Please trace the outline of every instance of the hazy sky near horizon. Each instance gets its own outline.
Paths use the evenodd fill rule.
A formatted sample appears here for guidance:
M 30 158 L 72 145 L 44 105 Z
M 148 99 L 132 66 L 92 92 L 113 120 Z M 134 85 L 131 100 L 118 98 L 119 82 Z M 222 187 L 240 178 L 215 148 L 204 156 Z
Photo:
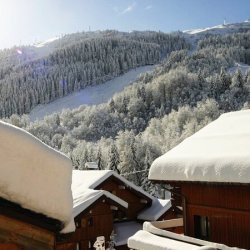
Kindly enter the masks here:
M 224 19 L 229 23 L 240 22 L 250 18 L 250 0 L 0 0 L 0 49 L 10 47 L 14 45 L 31 44 L 64 34 L 80 31 L 94 30 L 115 29 L 122 31 L 141 30 L 160 30 L 166 32 L 196 28 L 210 27 L 215 25 L 222 24 Z

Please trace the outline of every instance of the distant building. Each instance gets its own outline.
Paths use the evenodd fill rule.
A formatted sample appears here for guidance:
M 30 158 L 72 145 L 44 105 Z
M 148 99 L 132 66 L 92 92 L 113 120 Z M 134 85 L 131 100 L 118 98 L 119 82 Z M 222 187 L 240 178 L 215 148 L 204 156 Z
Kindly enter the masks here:
M 99 168 L 98 169 L 98 164 L 95 162 L 86 162 L 85 165 L 85 169 L 90 170 L 98 170 Z

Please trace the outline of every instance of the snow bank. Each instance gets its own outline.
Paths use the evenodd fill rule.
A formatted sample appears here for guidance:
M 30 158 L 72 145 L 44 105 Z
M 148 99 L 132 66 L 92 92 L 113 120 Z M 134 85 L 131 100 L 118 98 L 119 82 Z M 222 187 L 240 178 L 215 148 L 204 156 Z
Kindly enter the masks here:
M 151 207 L 147 208 L 140 213 L 137 218 L 140 220 L 155 221 L 159 219 L 163 214 L 169 210 L 171 206 L 171 202 L 170 200 L 166 200 L 154 198 L 152 203 Z
M 242 111 L 234 112 L 224 114 L 219 118 L 202 129 L 195 134 L 185 140 L 177 146 L 165 154 L 154 161 L 150 169 L 149 175 L 149 179 L 154 180 L 192 181 L 217 182 L 250 183 L 250 110 L 246 110 Z
M 71 217 L 73 204 L 72 201 L 71 184 L 72 170 L 71 161 L 64 155 L 49 147 L 27 132 L 16 127 L 0 121 L 0 193 L 0 197 L 18 204 L 25 208 L 52 218 L 58 219 L 66 224 L 70 221 Z

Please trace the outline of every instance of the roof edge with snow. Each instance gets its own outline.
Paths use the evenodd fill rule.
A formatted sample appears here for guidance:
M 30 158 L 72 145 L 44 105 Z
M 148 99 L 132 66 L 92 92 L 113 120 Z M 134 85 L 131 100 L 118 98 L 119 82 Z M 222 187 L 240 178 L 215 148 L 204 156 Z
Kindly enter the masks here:
M 218 119 L 212 122 L 196 133 L 183 141 L 177 146 L 155 160 L 152 164 L 149 173 L 149 180 L 168 181 L 193 182 L 226 183 L 245 184 L 250 184 L 250 110 L 243 110 L 245 111 L 232 112 L 221 115 Z

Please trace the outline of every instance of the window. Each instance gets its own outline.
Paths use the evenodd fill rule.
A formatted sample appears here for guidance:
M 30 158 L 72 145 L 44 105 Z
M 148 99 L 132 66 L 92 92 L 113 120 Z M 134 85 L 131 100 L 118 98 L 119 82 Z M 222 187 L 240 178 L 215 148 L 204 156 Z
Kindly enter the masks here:
M 194 215 L 194 225 L 195 237 L 204 240 L 209 240 L 210 230 L 209 220 L 208 217 L 204 216 Z
M 113 210 L 113 216 L 115 221 L 122 221 L 127 219 L 127 216 L 125 212 L 120 210 Z
M 88 226 L 93 226 L 93 218 L 91 216 L 88 220 Z
M 81 221 L 81 227 L 84 228 L 87 226 L 87 219 L 86 218 L 82 218 Z

